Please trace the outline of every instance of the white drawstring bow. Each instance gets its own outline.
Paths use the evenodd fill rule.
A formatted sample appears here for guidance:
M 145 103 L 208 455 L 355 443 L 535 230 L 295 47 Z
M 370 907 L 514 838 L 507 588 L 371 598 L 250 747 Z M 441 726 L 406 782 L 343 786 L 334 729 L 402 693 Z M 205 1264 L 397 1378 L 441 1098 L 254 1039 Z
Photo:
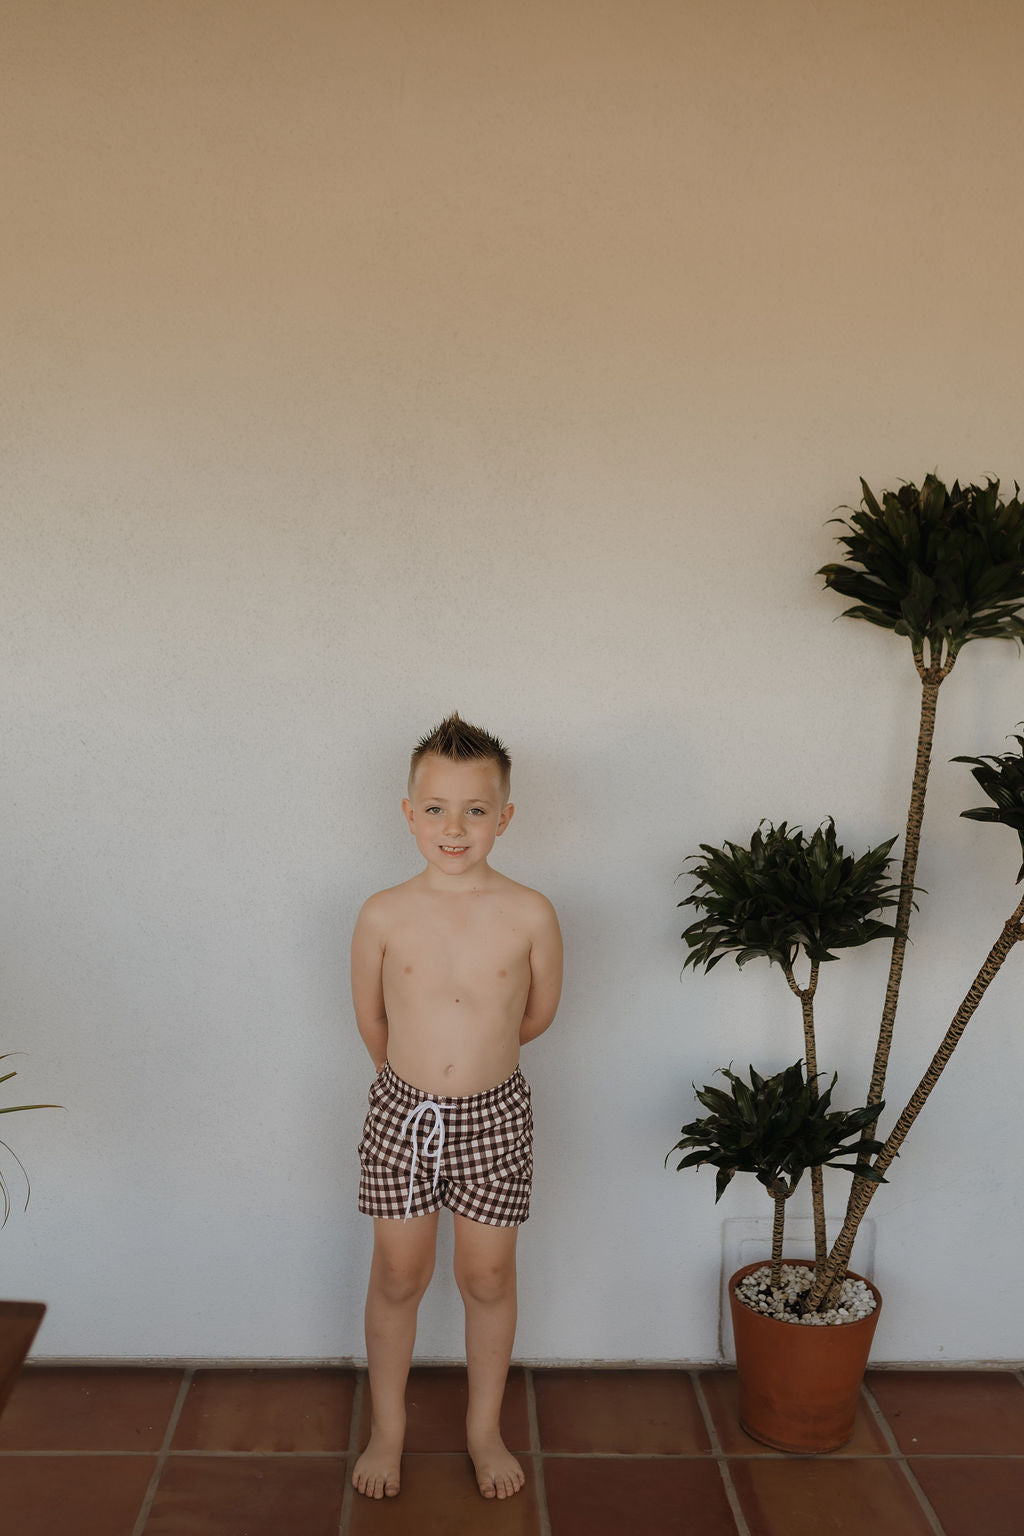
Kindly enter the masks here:
M 414 1183 L 418 1157 L 435 1157 L 435 1166 L 432 1188 L 436 1190 L 439 1179 L 442 1153 L 445 1140 L 445 1125 L 441 1108 L 434 1100 L 426 1099 L 406 1115 L 399 1134 L 404 1138 L 411 1129 L 412 1139 L 412 1160 L 407 1201 L 403 1220 L 409 1219 L 414 1191 Z M 420 1147 L 418 1140 L 421 1118 L 429 1111 L 433 1113 L 435 1121 Z M 436 1142 L 436 1147 L 431 1146 Z

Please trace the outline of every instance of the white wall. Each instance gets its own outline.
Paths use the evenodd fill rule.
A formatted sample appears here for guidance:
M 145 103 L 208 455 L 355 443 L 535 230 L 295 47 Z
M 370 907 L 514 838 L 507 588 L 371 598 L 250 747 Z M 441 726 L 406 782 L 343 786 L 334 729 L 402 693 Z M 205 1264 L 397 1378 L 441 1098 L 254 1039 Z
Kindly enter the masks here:
M 902 829 L 918 686 L 905 643 L 846 621 L 813 573 L 834 551 L 825 519 L 867 479 L 1020 477 L 1022 14 L 1013 0 L 863 0 L 856 7 L 649 0 L 342 0 L 8 1 L 0 3 L 4 64 L 2 534 L 2 1046 L 26 1050 L 15 1087 L 68 1108 L 5 1122 L 34 1179 L 33 1202 L 0 1236 L 0 1287 L 50 1300 L 41 1357 L 358 1357 L 370 1225 L 355 1213 L 355 1152 L 369 1069 L 347 1003 L 347 934 L 364 895 L 417 868 L 398 805 L 410 743 L 452 706 L 510 740 L 518 811 L 500 866 L 552 895 L 564 920 L 569 972 L 558 1026 L 527 1052 L 539 1127 L 535 1212 L 522 1236 L 522 1359 L 714 1359 L 722 1218 L 768 1212 L 760 1189 L 735 1187 L 716 1209 L 711 1178 L 662 1170 L 698 1082 L 728 1060 L 780 1067 L 801 1052 L 797 1012 L 777 971 L 682 978 L 678 872 L 699 841 L 746 836 L 762 815 L 813 824 L 830 812 L 856 848 Z M 1024 957 L 1015 956 L 994 987 L 873 1211 L 884 1305 L 877 1360 L 1018 1357 L 1020 998 Z M 1021 715 L 1024 669 L 1010 646 L 971 645 L 944 690 L 920 881 L 927 889 L 909 969 L 890 1096 L 909 1091 L 1012 904 L 1019 852 L 1011 835 L 956 819 L 980 795 L 953 753 L 998 751 Z M 886 956 L 857 953 L 822 978 L 820 1053 L 861 1101 Z M 444 1278 L 423 1304 L 422 1356 L 457 1358 L 461 1331 L 455 1291 Z

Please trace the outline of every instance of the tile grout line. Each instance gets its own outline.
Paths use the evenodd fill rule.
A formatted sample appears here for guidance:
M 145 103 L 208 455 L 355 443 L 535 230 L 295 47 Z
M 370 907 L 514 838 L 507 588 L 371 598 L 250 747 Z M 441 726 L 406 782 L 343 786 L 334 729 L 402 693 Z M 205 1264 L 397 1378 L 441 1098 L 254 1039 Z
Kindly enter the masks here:
M 724 1490 L 737 1531 L 737 1536 L 751 1536 L 749 1531 L 732 1478 L 728 1459 L 722 1448 L 697 1370 L 689 1373 L 692 1386 L 710 1443 L 712 1456 L 718 1468 Z
M 898 1459 L 902 1455 L 894 1433 L 869 1387 L 865 1379 L 861 1386 L 861 1395 L 870 1413 L 883 1436 L 888 1450 L 888 1455 L 894 1459 Z
M 762 1451 L 679 1452 L 637 1451 L 622 1452 L 605 1449 L 597 1451 L 557 1451 L 559 1460 L 629 1460 L 641 1457 L 646 1460 L 688 1462 L 722 1458 L 731 1461 L 787 1461 L 797 1457 L 814 1460 L 815 1455 L 831 1456 L 831 1453 L 790 1453 L 766 1449 Z M 309 1450 L 291 1451 L 202 1449 L 190 1448 L 180 1453 L 192 1460 L 272 1460 L 286 1462 L 290 1460 L 332 1461 L 348 1454 L 345 1450 Z M 45 1448 L 41 1449 L 0 1449 L 0 1462 L 43 1459 L 144 1460 L 160 1453 L 155 1451 Z M 913 1461 L 955 1463 L 962 1461 L 1023 1463 L 1024 1453 L 968 1451 L 964 1452 L 912 1452 Z M 873 1454 L 851 1454 L 843 1460 L 904 1460 L 903 1453 L 880 1452 Z M 465 1457 L 465 1451 L 404 1452 L 414 1457 Z
M 530 1441 L 530 1447 L 534 1470 L 535 1487 L 538 1518 L 539 1536 L 551 1536 L 551 1529 L 547 1503 L 543 1464 L 543 1455 L 540 1442 L 539 1428 L 532 1368 L 523 1367 Z
M 351 1519 L 351 1511 L 355 1495 L 352 1477 L 354 1459 L 358 1451 L 358 1445 L 367 1377 L 365 1371 L 358 1371 L 351 1409 L 351 1419 L 349 1439 L 346 1451 L 346 1462 L 345 1483 L 339 1520 L 339 1536 L 348 1536 Z
M 895 1435 L 866 1380 L 862 1384 L 862 1396 L 881 1431 L 889 1448 L 891 1458 L 900 1469 L 935 1536 L 945 1536 L 945 1531 L 924 1491 L 909 1465 L 908 1460 L 899 1446 Z
M 147 1489 L 135 1523 L 132 1529 L 132 1536 L 142 1536 L 154 1503 L 161 1478 L 165 1469 L 173 1440 L 188 1392 L 194 1376 L 194 1368 L 186 1367 L 182 1381 L 166 1427 L 165 1433 Z
M 936 1536 L 945 1536 L 945 1530 L 919 1482 L 905 1457 L 901 1456 L 895 1460 L 901 1469 L 905 1479 L 913 1492 L 926 1518 L 931 1524 Z

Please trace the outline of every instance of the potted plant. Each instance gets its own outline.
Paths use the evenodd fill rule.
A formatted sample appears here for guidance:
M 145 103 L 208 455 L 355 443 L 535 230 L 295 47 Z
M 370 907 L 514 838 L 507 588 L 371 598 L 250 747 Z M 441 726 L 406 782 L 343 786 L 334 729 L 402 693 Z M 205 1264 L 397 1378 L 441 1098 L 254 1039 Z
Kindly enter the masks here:
M 766 1079 L 749 1067 L 749 1085 L 729 1069 L 721 1069 L 730 1086 L 726 1091 L 706 1084 L 696 1097 L 711 1113 L 685 1126 L 674 1149 L 685 1153 L 677 1167 L 716 1166 L 716 1201 L 737 1172 L 753 1172 L 772 1198 L 775 1210 L 770 1267 L 751 1263 L 731 1277 L 730 1301 L 740 1374 L 740 1420 L 744 1428 L 773 1447 L 786 1450 L 834 1449 L 849 1437 L 860 1386 L 881 1305 L 878 1290 L 858 1276 L 847 1276 L 835 1318 L 848 1326 L 830 1328 L 818 1337 L 801 1328 L 795 1333 L 779 1324 L 801 1322 L 801 1301 L 812 1274 L 811 1265 L 782 1265 L 785 1208 L 807 1169 L 819 1175 L 824 1165 L 860 1172 L 870 1181 L 877 1177 L 863 1159 L 881 1143 L 861 1140 L 863 1128 L 875 1115 L 874 1105 L 848 1112 L 830 1109 L 836 1076 L 822 1093 L 799 1063 Z M 800 1383 L 800 1393 L 790 1393 L 789 1384 L 795 1377 Z M 827 1314 L 813 1315 L 823 1323 L 833 1320 Z
M 778 965 L 801 1005 L 809 1085 L 817 1071 L 812 1015 L 819 967 L 840 948 L 890 935 L 892 951 L 865 1110 L 850 1112 L 864 1120 L 845 1220 L 831 1248 L 826 1244 L 819 1190 L 815 1197 L 816 1254 L 810 1283 L 797 1304 L 804 1325 L 836 1312 L 857 1231 L 871 1201 L 993 977 L 1024 933 L 1024 900 L 1008 916 L 915 1092 L 883 1141 L 876 1136 L 914 902 L 916 872 L 939 690 L 968 640 L 1024 637 L 1024 509 L 1017 486 L 1013 499 L 1001 501 L 998 481 L 948 488 L 930 474 L 919 488 L 910 483 L 877 499 L 862 480 L 863 503 L 842 524 L 846 559 L 822 568 L 827 586 L 857 601 L 845 612 L 908 637 L 922 688 L 920 723 L 899 884 L 888 885 L 884 877 L 891 840 L 858 860 L 844 854 L 829 822 L 809 840 L 782 825 L 754 833 L 747 848 L 729 842 L 720 850 L 704 844 L 694 862 L 695 890 L 681 905 L 692 905 L 702 914 L 683 934 L 690 950 L 687 963 L 708 970 L 729 952 L 740 965 L 760 956 Z M 962 813 L 975 819 L 1002 822 L 1017 831 L 1024 847 L 1024 737 L 1017 737 L 1018 751 L 995 756 L 962 758 L 994 805 Z M 851 1326 L 789 1328 L 772 1320 L 766 1325 L 785 1329 L 791 1351 Z M 692 1139 L 715 1128 L 695 1121 L 677 1145 L 691 1149 L 679 1167 L 711 1160 Z M 746 1428 L 769 1443 L 782 1444 L 772 1424 L 746 1422 Z M 783 1374 L 797 1409 L 807 1390 L 788 1367 Z M 802 953 L 808 966 L 806 981 L 797 980 L 793 962 Z M 807 1442 L 786 1448 L 821 1450 L 809 1430 Z M 884 924 L 879 914 L 894 903 L 895 923 Z M 742 1412 L 744 1365 L 737 1340 Z M 705 1153 L 714 1153 L 718 1144 L 705 1139 Z M 846 1436 L 852 1431 L 855 1391 Z M 734 1302 L 738 1277 L 729 1286 Z
M 6 1405 L 46 1309 L 43 1303 L 32 1302 L 0 1301 L 0 1415 Z M 0 1166 L 0 1209 L 2 1213 L 1 1227 L 6 1226 L 11 1210 L 11 1193 L 2 1168 Z M 26 1209 L 30 1196 L 30 1187 L 24 1165 L 6 1141 L 0 1139 L 0 1149 L 16 1162 L 26 1181 Z M 0 1105 L 0 1114 L 14 1113 L 43 1108 L 56 1108 L 61 1106 L 45 1104 Z M 13 1069 L 0 1075 L 0 1085 L 7 1083 L 17 1075 Z M 0 1055 L 0 1062 L 8 1060 L 10 1053 Z

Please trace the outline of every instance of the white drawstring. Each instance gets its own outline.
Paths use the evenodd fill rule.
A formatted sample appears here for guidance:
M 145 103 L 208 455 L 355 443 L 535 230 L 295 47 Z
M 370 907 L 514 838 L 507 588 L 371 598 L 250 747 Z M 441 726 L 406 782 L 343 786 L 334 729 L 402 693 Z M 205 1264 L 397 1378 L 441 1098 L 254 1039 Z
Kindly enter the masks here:
M 414 1189 L 414 1182 L 418 1156 L 422 1154 L 424 1158 L 434 1156 L 436 1160 L 432 1188 L 436 1190 L 439 1178 L 442 1154 L 445 1138 L 445 1125 L 440 1106 L 432 1100 L 428 1099 L 422 1102 L 406 1116 L 399 1133 L 403 1139 L 411 1127 L 412 1139 L 412 1163 L 410 1172 L 409 1191 L 403 1220 L 407 1220 L 410 1215 Z M 433 1111 L 434 1123 L 420 1148 L 417 1137 L 421 1119 L 426 1111 Z M 431 1145 L 436 1139 L 436 1150 L 432 1150 Z

